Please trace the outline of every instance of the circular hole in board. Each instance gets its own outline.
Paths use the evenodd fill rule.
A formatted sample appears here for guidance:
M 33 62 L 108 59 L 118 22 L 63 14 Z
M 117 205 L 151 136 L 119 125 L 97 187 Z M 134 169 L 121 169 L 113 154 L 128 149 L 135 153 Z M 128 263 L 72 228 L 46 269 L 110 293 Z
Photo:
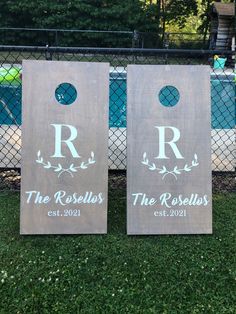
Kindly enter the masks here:
M 162 105 L 166 107 L 171 107 L 175 106 L 178 102 L 180 98 L 180 95 L 178 90 L 176 87 L 169 85 L 165 85 L 160 91 L 158 95 L 159 100 Z
M 70 105 L 76 100 L 77 96 L 77 91 L 75 87 L 72 84 L 64 82 L 64 83 L 59 84 L 55 91 L 55 97 L 58 102 L 62 105 Z

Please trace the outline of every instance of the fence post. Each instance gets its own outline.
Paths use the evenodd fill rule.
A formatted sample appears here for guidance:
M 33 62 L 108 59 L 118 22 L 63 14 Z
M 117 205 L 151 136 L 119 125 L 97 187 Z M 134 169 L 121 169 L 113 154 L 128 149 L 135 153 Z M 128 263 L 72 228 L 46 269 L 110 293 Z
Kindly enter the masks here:
M 53 52 L 49 51 L 48 47 L 49 49 L 49 45 L 46 45 L 45 58 L 47 60 L 52 60 L 52 53 Z
M 139 32 L 136 30 L 133 31 L 132 44 L 132 48 L 134 48 L 138 46 L 139 44 Z
M 164 43 L 163 41 L 164 48 L 169 49 L 169 41 L 170 35 L 167 31 L 164 35 Z M 165 54 L 165 64 L 168 64 L 168 54 Z

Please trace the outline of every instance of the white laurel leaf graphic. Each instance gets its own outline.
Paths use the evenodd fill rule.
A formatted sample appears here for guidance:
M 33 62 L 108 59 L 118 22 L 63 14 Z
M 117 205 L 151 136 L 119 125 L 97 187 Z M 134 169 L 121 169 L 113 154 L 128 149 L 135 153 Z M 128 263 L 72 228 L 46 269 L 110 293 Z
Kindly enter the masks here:
M 160 174 L 164 174 L 167 170 L 165 166 L 163 166 L 163 167 L 159 172 Z
M 57 168 L 53 171 L 58 172 L 62 170 L 62 168 L 61 164 L 58 164 Z
M 78 171 L 74 168 L 74 164 L 71 164 L 69 168 L 69 170 L 73 172 L 77 172 Z
M 147 158 L 147 154 L 145 151 L 143 154 L 143 158 L 141 161 L 142 164 L 148 167 L 148 169 L 152 171 L 157 170 L 159 174 L 160 174 L 164 175 L 162 177 L 163 180 L 167 175 L 171 175 L 174 176 L 177 181 L 177 179 L 178 177 L 176 176 L 181 174 L 184 172 L 188 172 L 192 171 L 192 168 L 197 166 L 199 165 L 198 158 L 196 153 L 194 154 L 194 158 L 191 162 L 191 166 L 186 163 L 183 168 L 178 168 L 176 165 L 172 170 L 168 170 L 165 166 L 163 166 L 160 168 L 159 169 L 155 163 L 149 163 L 149 159 Z
M 87 161 L 83 161 L 79 164 L 81 165 L 76 166 L 72 163 L 69 167 L 65 168 L 59 163 L 56 165 L 52 165 L 50 161 L 44 161 L 43 157 L 41 157 L 41 153 L 39 150 L 37 153 L 37 159 L 35 160 L 36 162 L 37 163 L 42 165 L 44 169 L 51 169 L 55 172 L 58 173 L 58 177 L 59 177 L 63 174 L 67 173 L 71 175 L 71 177 L 73 177 L 73 173 L 78 172 L 78 169 L 82 169 L 82 170 L 86 169 L 91 165 L 96 163 L 95 156 L 94 152 L 92 151 L 90 155 L 92 157 L 89 157 Z
M 48 161 L 46 165 L 44 165 L 44 168 L 47 169 L 51 168 L 51 163 Z

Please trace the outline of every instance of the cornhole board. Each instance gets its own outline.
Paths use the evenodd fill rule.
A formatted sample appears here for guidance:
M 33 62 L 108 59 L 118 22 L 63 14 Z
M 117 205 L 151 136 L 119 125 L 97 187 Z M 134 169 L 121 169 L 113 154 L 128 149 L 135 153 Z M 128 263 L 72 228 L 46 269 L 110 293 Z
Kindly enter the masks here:
M 128 98 L 127 117 L 127 234 L 207 234 L 212 233 L 211 144 L 210 103 L 210 68 L 206 66 L 156 65 L 129 65 L 128 70 L 127 94 Z
M 20 234 L 90 234 L 107 232 L 107 191 L 108 169 L 108 114 L 109 92 L 109 64 L 103 63 L 90 63 L 47 61 L 23 61 L 23 114 L 22 137 L 22 170 Z M 77 97 L 72 104 L 62 104 L 68 97 L 72 97 L 76 94 L 69 95 L 75 90 L 70 88 L 75 87 Z M 63 87 L 70 87 L 63 93 Z M 57 93 L 59 85 L 60 94 Z

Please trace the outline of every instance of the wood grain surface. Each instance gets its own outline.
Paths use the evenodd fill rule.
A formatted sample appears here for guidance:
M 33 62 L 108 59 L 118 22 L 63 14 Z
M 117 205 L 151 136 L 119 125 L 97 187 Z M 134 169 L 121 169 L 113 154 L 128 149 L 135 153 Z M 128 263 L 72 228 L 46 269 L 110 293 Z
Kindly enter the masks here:
M 127 141 L 127 234 L 203 234 L 212 233 L 212 203 L 211 180 L 211 135 L 210 112 L 210 70 L 208 66 L 130 65 L 128 71 Z M 163 106 L 160 102 L 158 95 L 163 86 L 175 86 L 179 92 L 180 98 L 177 104 L 172 107 Z M 173 141 L 178 130 L 180 137 L 175 143 L 183 159 L 179 157 L 169 143 L 164 144 L 165 158 L 160 154 L 164 143 L 160 144 L 161 132 L 165 134 L 165 142 Z
M 21 197 L 21 213 L 20 230 L 21 234 L 66 234 L 107 233 L 107 193 L 108 159 L 108 114 L 109 92 L 109 64 L 101 63 L 96 63 L 45 61 L 23 61 L 23 114 L 22 137 L 22 174 Z M 77 89 L 77 99 L 70 105 L 62 105 L 55 99 L 55 89 L 63 82 L 72 84 Z M 55 137 L 59 138 L 61 131 L 61 157 L 56 156 Z M 64 141 L 70 139 L 77 154 L 72 154 L 73 149 Z

